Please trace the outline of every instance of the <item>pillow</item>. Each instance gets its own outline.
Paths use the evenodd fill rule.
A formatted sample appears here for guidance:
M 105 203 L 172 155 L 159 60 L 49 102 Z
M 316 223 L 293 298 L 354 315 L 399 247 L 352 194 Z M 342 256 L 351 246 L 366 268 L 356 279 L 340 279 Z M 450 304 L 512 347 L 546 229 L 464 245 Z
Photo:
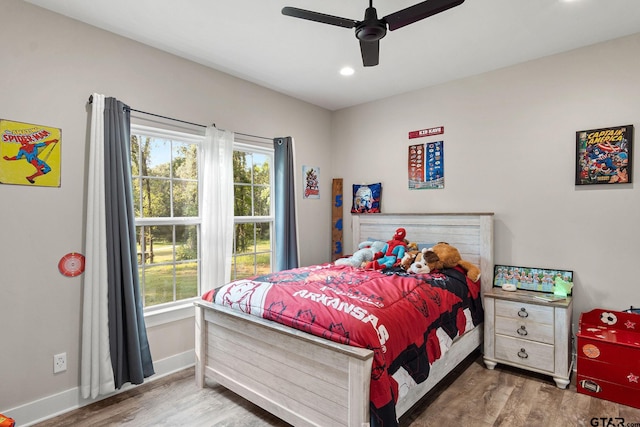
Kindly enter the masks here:
M 381 192 L 382 188 L 381 183 L 376 183 L 372 184 L 353 184 L 353 201 L 351 213 L 379 213 L 380 211 Z

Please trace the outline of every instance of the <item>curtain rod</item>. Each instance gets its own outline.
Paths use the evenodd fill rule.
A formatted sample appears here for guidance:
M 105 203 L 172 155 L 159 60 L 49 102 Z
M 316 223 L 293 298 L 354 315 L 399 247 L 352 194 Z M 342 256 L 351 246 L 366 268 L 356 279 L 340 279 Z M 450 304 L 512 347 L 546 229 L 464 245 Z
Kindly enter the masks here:
M 208 126 L 191 122 L 166 116 L 156 114 L 135 109 L 125 106 L 130 111 L 153 116 L 160 118 L 174 121 L 205 128 Z M 244 136 L 249 137 L 268 140 L 269 141 L 273 141 L 273 138 L 271 138 L 242 133 L 240 132 L 233 132 L 236 134 Z M 91 104 L 93 100 L 93 95 L 90 95 L 88 102 Z M 216 127 L 215 123 L 211 124 Z

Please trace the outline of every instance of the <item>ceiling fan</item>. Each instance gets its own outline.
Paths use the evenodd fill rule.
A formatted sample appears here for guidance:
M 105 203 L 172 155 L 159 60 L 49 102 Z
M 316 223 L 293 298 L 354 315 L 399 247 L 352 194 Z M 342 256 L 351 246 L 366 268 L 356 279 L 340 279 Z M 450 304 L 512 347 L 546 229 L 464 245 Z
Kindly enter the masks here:
M 369 6 L 365 11 L 364 19 L 360 21 L 353 20 L 292 7 L 286 7 L 282 8 L 282 14 L 289 16 L 346 28 L 355 28 L 355 34 L 360 43 L 362 59 L 364 67 L 379 65 L 379 40 L 386 36 L 387 28 L 392 31 L 447 10 L 463 3 L 466 0 L 427 0 L 378 19 L 377 12 L 373 5 L 373 0 L 369 0 Z

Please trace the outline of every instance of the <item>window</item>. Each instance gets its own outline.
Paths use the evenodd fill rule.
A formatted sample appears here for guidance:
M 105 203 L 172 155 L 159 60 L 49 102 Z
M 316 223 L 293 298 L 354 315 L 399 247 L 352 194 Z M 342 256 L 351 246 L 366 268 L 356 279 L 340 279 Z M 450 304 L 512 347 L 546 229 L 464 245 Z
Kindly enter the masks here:
M 201 214 L 200 191 L 201 185 L 200 144 L 205 140 L 202 136 L 137 125 L 131 125 L 132 180 L 141 294 L 145 308 L 162 308 L 200 295 L 200 240 Z M 233 163 L 234 181 L 234 236 L 231 279 L 236 279 L 271 272 L 273 263 L 274 214 L 271 199 L 273 176 L 273 150 L 260 144 L 235 141 Z
M 271 200 L 273 176 L 273 150 L 264 148 L 257 145 L 250 145 L 236 142 L 234 146 L 233 164 L 234 174 L 234 241 L 231 274 L 231 279 L 238 279 L 271 272 L 273 263 L 273 238 L 274 218 Z
M 132 125 L 131 145 L 132 163 L 132 179 L 141 293 L 144 307 L 156 306 L 194 297 L 200 294 L 199 277 L 200 266 L 199 247 L 200 226 L 201 222 L 199 196 L 199 144 L 204 137 L 140 126 Z

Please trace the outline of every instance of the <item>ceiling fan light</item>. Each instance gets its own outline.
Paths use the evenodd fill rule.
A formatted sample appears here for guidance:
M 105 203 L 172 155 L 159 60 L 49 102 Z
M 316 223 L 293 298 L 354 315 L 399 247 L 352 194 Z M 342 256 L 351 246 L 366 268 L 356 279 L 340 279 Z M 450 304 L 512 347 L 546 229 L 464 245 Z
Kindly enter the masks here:
M 352 67 L 346 66 L 340 70 L 340 74 L 343 76 L 349 76 L 353 75 L 355 71 Z

